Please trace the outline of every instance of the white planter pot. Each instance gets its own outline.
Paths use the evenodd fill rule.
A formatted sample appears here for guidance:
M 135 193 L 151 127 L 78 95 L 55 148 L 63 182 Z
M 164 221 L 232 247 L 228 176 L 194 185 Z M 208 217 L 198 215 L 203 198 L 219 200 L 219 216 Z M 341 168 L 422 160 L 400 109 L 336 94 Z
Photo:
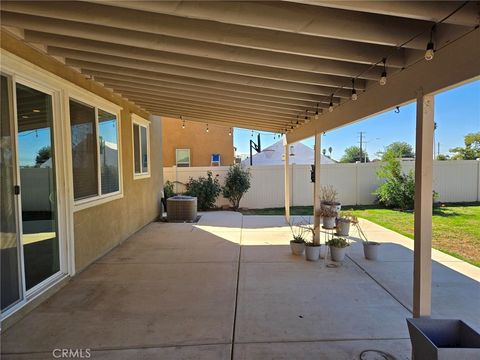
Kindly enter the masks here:
M 324 217 L 322 218 L 323 222 L 323 227 L 327 229 L 334 229 L 336 225 L 336 218 L 334 217 Z
M 364 255 L 366 259 L 371 260 L 377 260 L 378 258 L 378 250 L 380 246 L 380 243 L 376 242 L 368 241 L 370 242 L 365 242 L 363 243 Z
M 347 236 L 349 235 L 350 225 L 350 221 L 337 221 L 337 235 L 340 236 Z
M 305 243 L 294 242 L 293 239 L 290 243 L 291 251 L 293 255 L 301 255 L 304 253 L 305 249 Z
M 340 262 L 344 261 L 345 256 L 346 252 L 346 247 L 344 248 L 338 248 L 330 245 L 331 259 L 336 262 Z
M 320 245 L 318 246 L 305 246 L 305 248 L 306 260 L 311 261 L 318 261 L 319 259 L 321 246 Z

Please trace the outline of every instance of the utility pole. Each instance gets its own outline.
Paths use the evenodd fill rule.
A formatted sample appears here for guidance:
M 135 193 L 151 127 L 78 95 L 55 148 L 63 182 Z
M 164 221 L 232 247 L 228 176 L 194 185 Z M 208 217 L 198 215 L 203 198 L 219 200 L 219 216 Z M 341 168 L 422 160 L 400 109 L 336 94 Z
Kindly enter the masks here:
M 364 132 L 360 131 L 362 132 L 359 132 L 360 136 L 359 140 L 360 148 L 360 163 L 362 162 L 363 156 L 363 138 Z
M 440 156 L 440 142 L 438 142 L 437 159 L 438 157 L 439 154 Z

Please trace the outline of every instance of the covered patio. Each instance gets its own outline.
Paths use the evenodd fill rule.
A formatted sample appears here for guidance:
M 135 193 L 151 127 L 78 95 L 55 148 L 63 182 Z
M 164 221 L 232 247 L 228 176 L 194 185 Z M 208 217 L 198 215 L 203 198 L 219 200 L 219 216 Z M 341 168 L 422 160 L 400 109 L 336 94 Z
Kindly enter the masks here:
M 2 358 L 51 359 L 53 349 L 91 349 L 97 358 L 181 358 L 185 359 L 352 358 L 369 349 L 388 351 L 398 359 L 409 358 L 410 348 L 405 317 L 435 316 L 463 318 L 478 327 L 478 269 L 431 249 L 433 135 L 435 126 L 434 94 L 478 78 L 480 60 L 478 2 L 349 2 L 323 1 L 233 2 L 147 1 L 1 1 L 2 70 L 12 110 L 19 99 L 13 88 L 26 84 L 45 95 L 52 127 L 58 188 L 46 196 L 59 215 L 59 265 L 38 289 L 26 289 L 22 270 L 15 276 L 19 312 L 66 282 L 66 286 L 6 330 L 2 329 Z M 290 256 L 286 245 L 290 239 L 289 144 L 315 136 L 315 179 L 320 179 L 321 134 L 410 102 L 416 102 L 415 239 L 413 243 L 366 222 L 365 228 L 377 241 L 386 241 L 384 261 L 373 265 L 362 260 L 358 242 L 351 246 L 348 260 L 340 267 L 327 267 L 325 263 L 312 264 Z M 285 149 L 285 217 L 246 217 L 236 213 L 208 212 L 197 225 L 149 223 L 158 216 L 162 184 L 161 117 L 174 117 L 180 121 L 209 123 L 283 134 Z M 76 196 L 72 157 L 72 126 L 76 120 L 70 104 L 76 101 L 91 109 L 92 144 L 86 164 L 92 167 L 93 190 L 86 197 Z M 99 107 L 106 107 L 118 123 L 118 193 L 103 194 L 98 163 L 101 139 L 93 132 L 99 121 Z M 18 216 L 10 222 L 15 247 L 22 248 L 21 209 L 13 203 L 22 195 L 14 174 L 7 190 Z M 320 181 L 315 181 L 314 210 L 319 208 Z M 4 118 L 14 124 L 23 118 L 8 112 Z M 29 113 L 25 119 L 40 112 L 27 101 Z M 9 136 L 19 139 L 17 124 Z M 320 218 L 315 210 L 314 226 L 320 226 Z M 15 314 L 16 302 L 8 315 Z M 38 123 L 28 129 L 35 133 Z
M 2 359 L 52 359 L 52 349 L 90 349 L 93 359 L 310 359 L 358 359 L 362 351 L 371 349 L 384 351 L 399 359 L 409 359 L 411 350 L 405 319 L 412 316 L 412 240 L 364 220 L 362 225 L 368 237 L 383 243 L 381 262 L 364 260 L 357 234 L 353 233 L 347 260 L 338 267 L 328 267 L 329 259 L 312 264 L 290 254 L 289 243 L 291 233 L 282 216 L 245 216 L 231 212 L 210 212 L 203 214 L 198 224 L 173 224 L 156 222 L 148 225 L 104 257 L 100 259 L 62 289 L 2 335 Z M 479 297 L 479 269 L 462 261 L 433 250 L 433 315 L 443 317 L 465 317 L 476 327 L 480 327 L 480 319 L 474 299 Z

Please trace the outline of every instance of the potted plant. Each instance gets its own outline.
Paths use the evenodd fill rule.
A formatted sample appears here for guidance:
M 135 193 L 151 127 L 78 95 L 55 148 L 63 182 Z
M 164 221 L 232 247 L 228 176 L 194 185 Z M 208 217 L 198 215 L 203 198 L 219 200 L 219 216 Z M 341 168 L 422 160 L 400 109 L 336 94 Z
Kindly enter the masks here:
M 337 212 L 337 214 L 340 212 L 341 208 L 341 204 L 337 199 L 338 194 L 334 187 L 331 185 L 325 185 L 327 186 L 322 186 L 320 190 L 320 203 L 322 207 L 329 207 L 333 210 Z
M 301 255 L 304 253 L 305 249 L 305 242 L 306 234 L 307 230 L 303 227 L 290 224 L 290 228 L 292 233 L 293 238 L 290 242 L 291 251 L 293 255 Z
M 323 227 L 327 229 L 334 229 L 336 225 L 336 218 L 338 214 L 337 210 L 334 208 L 330 206 L 321 205 L 321 206 L 318 212 L 318 215 L 322 217 Z
M 318 238 L 318 240 L 316 240 L 315 236 L 317 228 L 314 227 L 310 225 L 310 222 L 306 222 L 303 224 L 299 226 L 306 231 L 311 233 L 311 236 L 312 240 L 305 243 L 305 256 L 307 261 L 318 261 L 320 257 L 320 253 L 321 245 Z
M 337 218 L 336 223 L 336 235 L 341 236 L 348 236 L 349 234 L 350 228 L 350 224 L 358 222 L 357 218 L 354 216 L 348 213 L 343 213 Z
M 378 260 L 380 243 L 379 242 L 369 241 L 365 235 L 359 224 L 358 219 L 354 224 L 356 228 L 363 243 L 363 245 L 364 257 L 368 260 L 374 260 L 372 261 Z
M 346 248 L 350 245 L 346 239 L 341 237 L 335 237 L 333 238 L 327 242 L 327 244 L 330 248 L 331 256 L 332 260 L 337 262 L 341 262 L 344 260 L 346 252 Z

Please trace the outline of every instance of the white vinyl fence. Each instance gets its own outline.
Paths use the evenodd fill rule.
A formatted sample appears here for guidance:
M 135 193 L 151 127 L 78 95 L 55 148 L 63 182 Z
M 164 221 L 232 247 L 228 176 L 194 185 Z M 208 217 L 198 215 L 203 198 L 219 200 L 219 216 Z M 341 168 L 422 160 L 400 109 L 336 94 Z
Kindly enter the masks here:
M 348 164 L 326 164 L 321 166 L 321 185 L 333 185 L 339 193 L 339 200 L 346 205 L 366 205 L 373 204 L 375 200 L 373 193 L 381 182 L 376 174 L 382 163 Z M 469 202 L 480 201 L 480 161 L 456 160 L 458 161 L 434 161 L 433 189 L 439 193 L 439 201 L 446 202 Z M 280 207 L 284 206 L 284 166 L 257 166 L 249 167 L 252 175 L 252 186 L 241 202 L 241 207 L 252 208 L 261 208 Z M 291 206 L 313 205 L 313 185 L 310 181 L 310 165 L 290 165 Z M 207 171 L 211 171 L 215 177 L 217 174 L 222 184 L 228 167 L 194 167 L 184 168 L 170 167 L 164 169 L 164 181 L 169 180 L 176 183 L 176 192 L 183 192 L 185 188 L 183 184 L 187 182 L 190 177 L 206 176 Z M 402 168 L 406 172 L 414 169 L 414 161 L 402 161 Z M 221 197 L 216 203 L 220 206 L 229 203 Z

